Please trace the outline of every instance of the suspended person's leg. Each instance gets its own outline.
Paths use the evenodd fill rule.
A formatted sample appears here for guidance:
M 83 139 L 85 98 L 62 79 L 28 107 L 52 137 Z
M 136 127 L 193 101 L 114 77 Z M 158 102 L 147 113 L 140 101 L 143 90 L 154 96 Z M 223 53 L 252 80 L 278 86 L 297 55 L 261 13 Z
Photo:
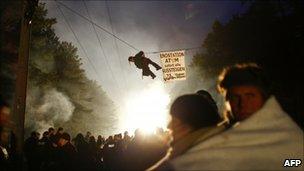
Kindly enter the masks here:
M 150 64 L 156 68 L 156 70 L 158 70 L 162 68 L 156 63 L 149 59 L 148 60 L 148 64 Z
M 146 68 L 144 68 L 143 71 L 143 75 L 146 76 L 151 76 L 153 80 L 156 76 L 149 68 L 149 67 Z

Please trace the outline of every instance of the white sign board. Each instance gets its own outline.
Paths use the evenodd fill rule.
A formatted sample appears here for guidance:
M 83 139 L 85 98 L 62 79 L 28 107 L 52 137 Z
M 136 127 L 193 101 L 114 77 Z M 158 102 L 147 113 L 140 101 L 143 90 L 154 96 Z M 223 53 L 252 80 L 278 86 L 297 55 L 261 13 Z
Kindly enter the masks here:
M 168 81 L 181 80 L 186 80 L 186 76 L 185 57 L 185 51 L 173 51 L 171 52 L 164 52 L 160 53 L 160 59 L 161 57 L 163 75 L 164 81 Z

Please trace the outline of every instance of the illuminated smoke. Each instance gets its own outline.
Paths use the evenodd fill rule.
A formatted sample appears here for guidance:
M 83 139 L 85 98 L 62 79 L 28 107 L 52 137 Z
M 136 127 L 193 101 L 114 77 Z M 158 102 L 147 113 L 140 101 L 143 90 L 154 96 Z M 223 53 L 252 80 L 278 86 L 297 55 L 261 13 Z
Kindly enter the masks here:
M 38 88 L 33 88 L 35 89 L 29 90 L 27 100 L 26 117 L 25 124 L 26 130 L 36 130 L 41 133 L 49 128 L 49 127 L 54 126 L 55 123 L 63 123 L 69 120 L 71 117 L 75 108 L 73 104 L 70 101 L 68 97 L 61 92 L 55 89 L 51 89 L 43 91 Z

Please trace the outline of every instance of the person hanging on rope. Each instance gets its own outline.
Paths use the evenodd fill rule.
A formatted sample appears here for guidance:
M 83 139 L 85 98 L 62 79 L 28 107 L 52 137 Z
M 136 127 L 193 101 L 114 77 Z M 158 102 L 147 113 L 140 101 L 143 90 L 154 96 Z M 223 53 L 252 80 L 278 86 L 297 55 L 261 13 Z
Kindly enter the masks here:
M 145 56 L 143 51 L 141 51 L 134 56 L 130 56 L 128 59 L 129 62 L 134 62 L 137 68 L 142 69 L 142 75 L 145 76 L 151 76 L 153 80 L 156 76 L 151 70 L 150 71 L 149 64 L 150 64 L 156 68 L 156 70 L 158 70 L 162 68 L 159 65 L 148 58 L 146 57 Z

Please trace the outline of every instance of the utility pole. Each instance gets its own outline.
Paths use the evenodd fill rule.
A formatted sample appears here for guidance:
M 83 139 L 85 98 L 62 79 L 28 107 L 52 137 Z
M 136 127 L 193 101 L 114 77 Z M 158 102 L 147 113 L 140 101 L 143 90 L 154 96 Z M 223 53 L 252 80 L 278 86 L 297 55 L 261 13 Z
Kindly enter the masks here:
M 31 22 L 33 14 L 35 9 L 38 4 L 38 0 L 22 0 L 23 10 L 22 15 L 19 46 L 18 56 L 18 60 L 16 77 L 14 105 L 13 111 L 15 116 L 16 130 L 15 131 L 17 142 L 17 152 L 21 154 L 23 151 L 24 131 L 25 108 L 26 100 L 27 78 L 28 74 L 28 64 L 30 44 L 30 34 Z

